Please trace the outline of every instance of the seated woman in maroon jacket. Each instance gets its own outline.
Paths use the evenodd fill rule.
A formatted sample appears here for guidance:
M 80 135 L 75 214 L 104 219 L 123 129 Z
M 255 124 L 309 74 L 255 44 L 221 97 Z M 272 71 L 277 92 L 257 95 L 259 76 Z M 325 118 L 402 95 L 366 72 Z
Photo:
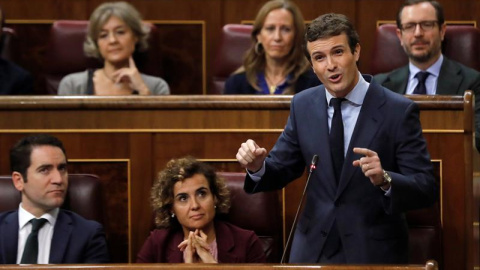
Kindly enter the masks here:
M 215 215 L 228 212 L 230 205 L 229 192 L 223 180 L 217 176 L 213 168 L 191 157 L 187 157 L 169 161 L 165 169 L 159 173 L 158 179 L 154 183 L 151 192 L 152 205 L 155 212 L 155 222 L 158 228 L 151 232 L 139 253 L 137 257 L 137 262 L 144 263 L 162 262 L 167 263 L 255 263 L 267 262 L 261 243 L 254 232 L 242 229 L 231 224 L 215 219 Z

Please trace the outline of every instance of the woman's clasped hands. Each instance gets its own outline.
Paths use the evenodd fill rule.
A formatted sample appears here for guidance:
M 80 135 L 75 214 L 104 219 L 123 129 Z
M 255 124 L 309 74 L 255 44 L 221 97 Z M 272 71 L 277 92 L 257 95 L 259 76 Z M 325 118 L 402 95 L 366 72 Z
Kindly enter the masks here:
M 180 243 L 177 247 L 184 253 L 185 263 L 217 263 L 217 262 L 211 253 L 210 248 L 207 242 L 207 235 L 201 230 L 197 229 L 194 231 L 190 231 L 188 238 Z

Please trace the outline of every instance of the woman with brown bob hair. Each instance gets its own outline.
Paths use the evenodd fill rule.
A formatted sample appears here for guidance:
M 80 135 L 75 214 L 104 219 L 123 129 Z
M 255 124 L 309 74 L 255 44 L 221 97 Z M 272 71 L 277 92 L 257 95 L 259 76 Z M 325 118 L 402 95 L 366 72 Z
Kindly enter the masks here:
M 223 180 L 217 176 L 213 168 L 191 157 L 173 159 L 168 162 L 165 169 L 160 172 L 152 187 L 151 194 L 151 200 L 155 215 L 155 223 L 158 229 L 153 230 L 137 256 L 137 262 L 144 263 L 162 262 L 167 263 L 257 263 L 266 261 L 262 246 L 257 236 L 251 231 L 244 230 L 229 223 L 216 219 L 216 214 L 224 214 L 228 212 L 230 205 L 229 192 Z
M 305 25 L 303 17 L 298 7 L 292 2 L 288 0 L 273 0 L 264 4 L 257 14 L 251 35 L 253 41 L 252 46 L 246 53 L 243 64 L 226 82 L 224 93 L 229 94 L 294 94 L 306 89 L 320 84 L 303 53 L 303 48 Z

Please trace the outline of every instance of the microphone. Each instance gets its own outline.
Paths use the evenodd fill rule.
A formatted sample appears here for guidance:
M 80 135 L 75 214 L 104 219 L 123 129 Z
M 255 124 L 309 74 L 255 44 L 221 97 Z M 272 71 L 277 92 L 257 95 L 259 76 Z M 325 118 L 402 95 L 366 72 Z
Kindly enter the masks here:
M 279 263 L 283 264 L 285 259 L 286 252 L 288 249 L 291 239 L 293 232 L 295 229 L 297 222 L 298 215 L 304 200 L 305 195 L 312 173 L 316 168 L 316 164 L 318 161 L 319 156 L 315 154 L 312 159 L 309 169 L 309 171 L 305 186 L 303 192 L 300 202 L 297 209 L 291 229 L 289 233 L 289 234 L 285 248 L 282 255 L 281 262 Z

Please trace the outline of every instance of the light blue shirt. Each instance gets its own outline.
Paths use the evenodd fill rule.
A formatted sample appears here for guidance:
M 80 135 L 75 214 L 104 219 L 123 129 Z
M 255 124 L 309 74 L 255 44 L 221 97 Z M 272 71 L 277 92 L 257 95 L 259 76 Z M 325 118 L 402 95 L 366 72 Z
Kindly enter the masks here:
M 442 63 L 443 63 L 443 55 L 440 55 L 439 59 L 432 65 L 426 71 L 430 73 L 425 82 L 426 90 L 426 95 L 435 95 L 436 93 L 438 79 Z M 415 66 L 410 62 L 409 65 L 409 77 L 407 86 L 406 90 L 406 94 L 411 95 L 418 84 L 418 79 L 414 77 L 418 72 L 423 71 Z
M 366 81 L 359 72 L 359 80 L 355 86 L 352 91 L 345 96 L 346 100 L 341 103 L 341 107 L 342 117 L 344 128 L 344 156 L 345 156 L 357 121 L 364 99 L 370 84 Z M 329 104 L 327 114 L 328 112 L 328 125 L 330 130 L 334 110 L 333 106 L 330 105 L 330 101 L 333 97 L 327 90 L 326 93 L 327 104 Z
M 364 79 L 359 71 L 359 80 L 351 92 L 346 95 L 346 101 L 342 102 L 341 108 L 342 114 L 342 118 L 344 126 L 344 154 L 345 156 L 352 136 L 355 125 L 357 120 L 367 91 L 370 84 Z M 247 172 L 253 181 L 259 181 L 265 172 L 265 161 L 261 169 L 255 173 L 251 174 L 247 169 Z M 330 130 L 334 110 L 332 106 L 328 105 L 328 125 Z M 333 96 L 326 90 L 326 94 L 327 104 L 330 104 L 330 101 Z

